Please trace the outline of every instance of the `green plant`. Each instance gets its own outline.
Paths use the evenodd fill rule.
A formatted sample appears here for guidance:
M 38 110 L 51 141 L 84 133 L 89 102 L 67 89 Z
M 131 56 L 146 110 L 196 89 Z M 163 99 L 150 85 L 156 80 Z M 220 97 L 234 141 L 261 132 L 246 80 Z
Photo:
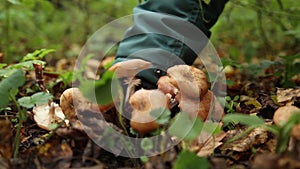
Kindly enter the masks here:
M 225 99 L 225 108 L 227 108 L 227 113 L 235 113 L 235 109 L 238 104 L 239 97 L 238 95 L 236 96 L 232 99 L 230 96 L 226 96 Z
M 281 83 L 283 86 L 284 87 L 290 87 L 294 86 L 294 84 L 291 80 L 293 76 L 299 74 L 300 72 L 300 63 L 295 61 L 300 58 L 300 54 L 295 54 L 297 55 L 286 56 L 282 56 L 284 68 L 282 76 L 283 77 Z
M 168 131 L 169 131 L 170 134 L 177 137 L 177 138 L 182 139 L 189 141 L 193 140 L 198 136 L 199 136 L 204 124 L 202 120 L 200 118 L 196 118 L 192 119 L 189 117 L 188 113 L 183 112 L 179 112 L 171 121 L 171 124 Z
M 29 97 L 25 96 L 18 99 L 17 98 L 19 91 L 19 87 L 24 86 L 26 78 L 25 77 L 25 71 L 32 70 L 34 69 L 32 64 L 37 63 L 45 64 L 40 60 L 34 60 L 38 58 L 41 59 L 47 54 L 53 51 L 44 49 L 41 50 L 37 50 L 32 53 L 26 55 L 20 63 L 5 67 L 0 70 L 0 75 L 1 79 L 0 84 L 0 108 L 3 110 L 7 109 L 7 107 L 10 102 L 15 105 L 18 112 L 16 118 L 17 116 L 17 128 L 13 146 L 14 149 L 13 156 L 16 157 L 18 156 L 19 147 L 20 143 L 20 134 L 21 128 L 23 124 L 27 119 L 26 114 L 27 109 L 31 108 L 36 105 L 39 104 L 47 103 L 53 96 L 48 93 L 41 92 L 33 95 Z
M 296 7 L 299 6 L 299 2 L 289 0 L 281 1 L 283 0 L 274 1 L 268 0 L 264 1 L 254 0 L 246 0 L 242 1 L 236 0 L 232 0 L 227 3 L 223 12 L 215 26 L 211 29 L 213 33 L 211 39 L 213 43 L 221 52 L 223 56 L 231 58 L 239 63 L 245 62 L 250 63 L 258 58 L 269 58 L 273 59 L 283 53 L 293 54 L 299 50 L 292 51 L 289 49 L 294 49 L 299 42 L 299 14 L 300 9 Z M 247 15 L 242 15 L 243 13 L 247 13 Z
M 9 62 L 17 61 L 21 58 L 22 54 L 37 48 L 44 48 L 44 47 L 56 49 L 56 53 L 51 56 L 59 59 L 61 56 L 68 57 L 77 57 L 81 47 L 86 41 L 89 36 L 104 25 L 115 19 L 132 13 L 132 8 L 138 3 L 135 1 L 129 1 L 93 0 L 71 1 L 37 0 L 4 0 L 3 5 L 0 6 L 0 28 L 0 37 L 2 37 L 2 41 L 0 41 L 0 53 L 5 53 L 5 61 L 11 63 Z M 77 20 L 74 22 L 74 17 Z

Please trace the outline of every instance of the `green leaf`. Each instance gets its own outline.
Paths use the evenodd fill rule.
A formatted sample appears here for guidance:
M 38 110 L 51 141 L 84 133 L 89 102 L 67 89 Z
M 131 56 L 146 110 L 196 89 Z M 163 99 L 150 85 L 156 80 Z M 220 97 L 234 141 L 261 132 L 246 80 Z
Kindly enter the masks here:
M 19 69 L 11 71 L 9 76 L 8 77 L 3 79 L 0 83 L 0 108 L 6 108 L 10 100 L 10 94 L 11 90 L 16 89 L 21 86 L 25 83 L 25 76 L 23 71 Z
M 42 64 L 43 67 L 46 63 L 46 62 L 39 60 L 33 60 L 31 61 L 21 62 L 10 66 L 7 68 L 12 69 L 21 69 L 23 68 L 27 70 L 34 70 L 34 68 L 33 64 Z
M 224 117 L 223 117 L 222 121 L 227 124 L 232 122 L 233 123 L 238 123 L 249 126 L 257 125 L 261 125 L 264 124 L 264 120 L 258 117 L 253 115 L 240 114 L 234 113 L 236 114 L 228 114 Z
M 113 78 L 114 72 L 108 71 L 104 73 L 101 79 L 96 81 L 92 80 L 89 80 L 81 81 L 81 83 L 79 86 L 79 88 L 83 95 L 92 102 L 95 102 L 101 105 L 105 105 L 110 103 L 114 100 L 112 98 L 111 87 L 111 83 Z M 95 96 L 96 98 L 93 97 Z
M 6 66 L 8 65 L 5 63 L 0 63 L 0 69 L 2 69 Z
M 149 157 L 145 156 L 141 156 L 140 159 L 143 163 L 145 163 L 149 161 Z
M 159 124 L 167 124 L 165 123 L 169 122 L 171 113 L 169 110 L 170 109 L 164 108 L 157 108 L 159 109 L 155 109 L 150 112 L 150 115 L 155 119 L 156 119 L 155 121 Z
M 203 126 L 203 131 L 204 131 L 211 134 L 216 134 L 221 132 L 222 130 L 221 125 L 220 127 L 219 123 L 215 122 L 205 122 Z
M 13 4 L 18 5 L 22 3 L 18 0 L 6 0 L 9 2 Z
M 205 158 L 201 157 L 198 157 L 195 153 L 185 150 L 184 150 L 178 155 L 178 159 L 175 161 L 174 168 L 175 169 L 209 169 L 210 165 L 209 161 Z
M 221 61 L 224 68 L 227 66 L 232 66 L 239 67 L 239 65 L 233 60 L 229 58 L 221 58 Z
M 113 64 L 114 62 L 114 60 L 112 60 L 112 61 L 104 65 L 103 68 L 106 69 L 110 68 Z
M 205 4 L 206 3 L 208 6 L 210 4 L 211 0 L 203 0 Z
M 143 138 L 141 141 L 141 148 L 144 150 L 149 150 L 153 149 L 153 143 L 151 139 L 147 138 Z
M 63 80 L 61 81 L 66 85 L 71 85 L 74 79 L 75 80 L 74 78 L 73 80 L 73 76 L 74 72 L 66 72 L 59 75 L 59 80 Z
M 0 77 L 8 78 L 6 77 L 8 77 L 16 71 L 15 69 L 0 69 Z
M 45 92 L 39 92 L 37 93 L 36 93 L 31 96 L 21 97 L 23 98 L 18 99 L 18 103 L 22 106 L 27 108 L 31 108 L 35 106 L 36 105 L 38 105 L 46 103 L 54 97 L 50 94 Z
M 188 140 L 192 140 L 196 138 L 200 133 L 202 129 L 203 125 L 202 119 L 196 118 L 192 120 L 187 113 L 183 112 L 179 112 L 174 118 L 170 127 L 169 128 L 169 133 L 181 139 Z
M 36 50 L 32 53 L 28 53 L 27 55 L 23 57 L 22 62 L 30 61 L 35 60 L 39 60 L 43 59 L 46 55 L 52 52 L 56 52 L 55 51 L 54 49 L 39 49 L 41 50 Z

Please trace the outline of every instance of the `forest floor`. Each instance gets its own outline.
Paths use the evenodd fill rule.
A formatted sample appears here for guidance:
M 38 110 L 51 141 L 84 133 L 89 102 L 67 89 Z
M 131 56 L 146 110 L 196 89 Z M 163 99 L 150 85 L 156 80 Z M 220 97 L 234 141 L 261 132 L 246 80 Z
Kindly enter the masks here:
M 130 158 L 115 155 L 95 144 L 85 131 L 75 125 L 66 125 L 64 121 L 56 121 L 45 127 L 38 123 L 35 111 L 36 105 L 44 100 L 59 104 L 62 93 L 72 86 L 70 78 L 74 62 L 66 59 L 56 60 L 56 66 L 47 66 L 40 68 L 36 62 L 34 67 L 30 66 L 31 62 L 39 58 L 24 60 L 8 66 L 4 66 L 0 73 L 2 78 L 0 83 L 2 107 L 0 115 L 0 169 L 18 168 L 39 169 L 66 168 L 94 169 L 109 168 L 121 169 L 128 168 L 162 169 L 169 168 L 210 168 L 215 169 L 224 168 L 257 169 L 261 168 L 268 169 L 284 168 L 300 169 L 300 149 L 299 134 L 293 135 L 291 131 L 300 132 L 295 126 L 300 122 L 299 114 L 288 120 L 282 125 L 275 125 L 273 117 L 276 110 L 282 107 L 292 106 L 300 108 L 300 66 L 296 56 L 294 58 L 284 59 L 277 61 L 264 61 L 251 65 L 238 65 L 227 61 L 225 70 L 227 83 L 226 87 L 227 92 L 224 110 L 225 115 L 223 120 L 219 123 L 220 129 L 214 136 L 202 143 L 197 142 L 198 137 L 191 141 L 183 141 L 162 154 L 150 157 Z M 118 116 L 115 116 L 115 108 L 109 108 L 106 115 L 116 119 L 109 123 L 118 130 L 123 130 L 118 123 Z M 52 96 L 40 94 L 32 96 L 42 91 Z M 88 111 L 84 113 L 91 113 L 94 118 L 93 113 Z M 20 81 L 25 82 L 17 85 Z M 125 122 L 125 127 L 130 131 L 127 126 Z M 63 71 L 65 73 L 54 73 Z M 18 70 L 22 70 L 21 74 Z

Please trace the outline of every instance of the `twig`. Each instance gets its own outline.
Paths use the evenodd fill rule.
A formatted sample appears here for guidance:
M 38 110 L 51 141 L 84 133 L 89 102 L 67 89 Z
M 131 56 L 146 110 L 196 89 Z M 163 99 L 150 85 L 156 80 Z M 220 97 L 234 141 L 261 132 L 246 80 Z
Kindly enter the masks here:
M 279 6 L 280 9 L 283 10 L 284 10 L 283 4 L 281 0 L 277 0 L 277 2 Z
M 48 89 L 45 87 L 43 75 L 43 69 L 41 64 L 33 64 L 33 65 L 35 69 L 36 81 L 43 92 L 49 93 Z
M 10 97 L 11 99 L 15 104 L 17 108 L 18 112 L 18 117 L 19 121 L 17 125 L 16 135 L 15 136 L 13 146 L 13 158 L 17 158 L 18 156 L 20 144 L 20 135 L 21 129 L 24 119 L 24 114 L 23 114 L 24 112 L 19 105 L 17 101 L 15 96 L 11 94 Z

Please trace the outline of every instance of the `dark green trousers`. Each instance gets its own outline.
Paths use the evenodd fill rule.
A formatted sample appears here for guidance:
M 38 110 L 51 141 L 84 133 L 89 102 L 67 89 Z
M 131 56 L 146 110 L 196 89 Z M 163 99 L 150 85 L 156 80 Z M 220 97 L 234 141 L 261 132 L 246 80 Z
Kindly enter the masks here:
M 211 33 L 209 29 L 214 25 L 228 0 L 211 0 L 209 4 L 207 4 L 200 0 L 147 0 L 135 7 L 133 13 L 134 25 L 126 32 L 124 38 L 121 42 L 117 51 L 116 62 L 137 58 L 149 61 L 153 64 L 151 69 L 140 72 L 137 77 L 142 79 L 142 86 L 145 88 L 155 88 L 159 75 L 157 70 L 165 71 L 170 67 L 177 64 L 192 64 L 203 47 L 206 45 Z

